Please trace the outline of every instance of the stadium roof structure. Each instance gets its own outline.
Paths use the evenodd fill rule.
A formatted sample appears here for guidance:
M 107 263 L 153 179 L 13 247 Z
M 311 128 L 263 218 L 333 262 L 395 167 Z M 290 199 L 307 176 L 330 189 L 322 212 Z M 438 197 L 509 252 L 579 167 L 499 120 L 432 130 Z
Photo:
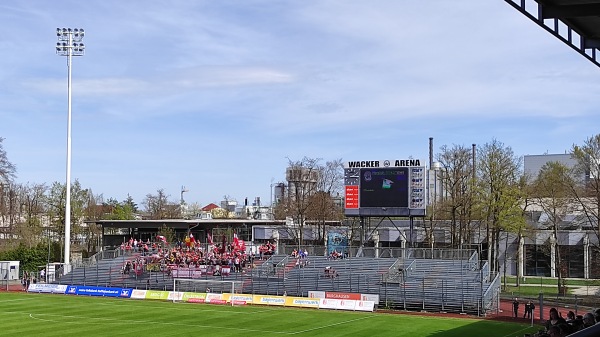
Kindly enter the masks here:
M 285 220 L 265 220 L 243 219 L 211 219 L 207 220 L 199 219 L 193 219 L 189 220 L 185 219 L 162 219 L 160 220 L 94 220 L 84 221 L 87 223 L 94 223 L 102 226 L 106 228 L 128 228 L 151 229 L 157 229 L 164 225 L 170 228 L 177 229 L 192 229 L 196 228 L 200 229 L 204 229 L 222 226 L 238 227 L 260 225 L 281 225 L 285 224 Z
M 527 17 L 586 58 L 595 64 L 600 67 L 600 61 L 596 52 L 600 49 L 600 0 L 534 0 L 504 0 L 518 10 Z

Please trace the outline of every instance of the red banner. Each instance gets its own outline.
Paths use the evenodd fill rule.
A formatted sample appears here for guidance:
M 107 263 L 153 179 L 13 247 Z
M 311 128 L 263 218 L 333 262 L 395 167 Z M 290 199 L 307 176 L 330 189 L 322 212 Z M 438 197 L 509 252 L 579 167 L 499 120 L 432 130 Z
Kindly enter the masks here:
M 325 294 L 325 298 L 328 299 L 353 300 L 361 300 L 361 294 L 357 293 L 334 292 L 333 292 L 326 292 Z
M 359 208 L 359 187 L 357 186 L 345 186 L 345 208 L 350 209 L 355 209 Z

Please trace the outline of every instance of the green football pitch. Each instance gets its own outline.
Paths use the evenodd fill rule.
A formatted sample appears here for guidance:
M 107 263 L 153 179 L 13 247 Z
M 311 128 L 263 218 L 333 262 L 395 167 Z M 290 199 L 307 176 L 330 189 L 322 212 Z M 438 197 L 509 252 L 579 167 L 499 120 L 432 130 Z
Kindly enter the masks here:
M 335 311 L 312 309 L 279 308 L 263 306 L 229 306 L 96 297 L 2 292 L 0 296 L 0 336 L 147 336 L 268 336 L 409 336 L 413 337 L 430 336 L 519 337 L 536 330 L 527 325 L 475 319 L 445 318 L 427 316 Z

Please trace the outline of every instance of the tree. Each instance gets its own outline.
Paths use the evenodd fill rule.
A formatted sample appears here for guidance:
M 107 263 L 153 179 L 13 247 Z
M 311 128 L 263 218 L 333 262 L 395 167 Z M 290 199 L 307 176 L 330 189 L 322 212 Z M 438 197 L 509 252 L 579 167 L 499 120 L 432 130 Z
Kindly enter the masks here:
M 132 211 L 134 215 L 138 212 L 139 212 L 138 206 L 134 201 L 132 197 L 128 193 L 127 198 L 121 203 L 125 206 L 126 205 Z
M 85 222 L 82 229 L 84 233 L 85 241 L 85 251 L 89 257 L 90 256 L 95 253 L 96 253 L 101 244 L 100 239 L 102 235 L 102 231 L 101 226 L 90 222 Z M 103 195 L 95 195 L 90 189 L 88 191 L 84 206 L 84 219 L 89 221 L 102 219 L 104 210 Z
M 201 215 L 202 211 L 202 206 L 197 202 L 193 202 L 189 204 L 188 203 L 187 213 L 193 218 L 195 218 Z
M 590 224 L 594 229 L 596 235 L 600 240 L 600 218 L 599 214 L 600 208 L 600 134 L 587 138 L 582 146 L 573 145 L 571 154 L 576 161 L 576 164 L 573 169 L 576 176 L 585 177 L 582 181 L 576 180 L 571 192 L 581 211 L 585 216 Z
M 0 183 L 0 222 L 2 225 L 2 229 L 4 232 L 5 238 L 10 237 L 14 234 L 15 227 L 20 221 L 21 203 L 19 199 L 21 192 L 22 186 L 12 181 L 9 181 L 4 183 Z
M 539 206 L 547 217 L 545 224 L 552 230 L 553 236 L 549 243 L 551 245 L 555 244 L 554 253 L 555 269 L 557 273 L 559 293 L 564 294 L 565 285 L 563 272 L 564 266 L 561 260 L 560 245 L 558 232 L 560 222 L 564 219 L 567 214 L 572 213 L 572 204 L 570 196 L 570 188 L 573 184 L 574 178 L 571 176 L 569 168 L 558 162 L 549 162 L 542 167 L 537 178 L 533 184 L 533 196 L 535 204 Z
M 286 171 L 286 179 L 288 183 L 287 195 L 285 199 L 286 207 L 286 215 L 292 216 L 294 220 L 294 226 L 286 229 L 291 231 L 292 237 L 296 238 L 297 244 L 302 245 L 304 241 L 304 228 L 306 224 L 307 213 L 315 198 L 310 198 L 318 192 L 320 173 L 322 169 L 319 163 L 321 159 L 314 159 L 305 157 L 301 160 L 295 161 L 288 159 L 288 167 Z
M 0 261 L 20 261 L 20 271 L 37 272 L 38 270 L 38 266 L 45 265 L 47 261 L 48 255 L 47 246 L 43 242 L 33 247 L 26 247 L 25 245 L 21 244 L 11 250 L 0 252 Z
M 471 150 L 465 146 L 455 145 L 451 148 L 444 145 L 437 157 L 437 161 L 441 164 L 441 169 L 439 175 L 443 193 L 441 202 L 435 211 L 443 218 L 450 219 L 451 227 L 451 246 L 458 247 L 465 242 L 469 242 L 471 218 L 472 195 L 473 183 L 472 177 L 473 165 Z
M 21 186 L 19 198 L 20 202 L 24 221 L 19 224 L 18 233 L 22 243 L 26 246 L 30 248 L 38 244 L 44 235 L 43 220 L 43 216 L 45 212 L 46 197 L 45 194 L 49 188 L 44 184 L 29 184 Z
M 89 200 L 89 195 L 91 191 L 87 189 L 83 189 L 79 181 L 76 180 L 71 186 L 71 222 L 70 226 L 71 242 L 74 244 L 85 244 L 80 239 L 85 236 L 86 232 L 82 226 L 82 220 L 84 220 L 85 210 Z M 55 181 L 50 188 L 47 197 L 48 214 L 50 222 L 57 236 L 64 238 L 65 228 L 66 191 L 66 185 Z M 74 237 L 78 240 L 73 240 Z
M 342 159 L 339 159 L 331 161 L 327 161 L 324 166 L 318 166 L 318 175 L 316 191 L 313 195 L 309 196 L 307 212 L 307 217 L 316 223 L 316 239 L 318 243 L 323 244 L 325 240 L 326 232 L 326 221 L 341 221 L 343 218 L 343 209 L 340 203 L 341 199 L 339 196 L 342 191 L 343 173 L 343 166 Z
M 159 228 L 158 233 L 158 235 L 163 235 L 168 243 L 173 243 L 175 239 L 175 231 L 174 229 L 169 227 L 165 224 L 164 224 Z
M 128 199 L 122 202 L 119 202 L 115 199 L 111 198 L 103 204 L 103 208 L 104 208 L 109 212 L 103 214 L 103 218 L 107 219 L 116 220 L 131 220 L 135 219 L 134 203 Z
M 295 161 L 288 159 L 288 167 L 286 171 L 286 179 L 288 183 L 283 200 L 279 200 L 273 210 L 274 218 L 279 219 L 284 219 L 289 217 L 293 219 L 293 226 L 285 226 L 290 238 L 294 239 L 299 246 L 304 243 L 304 231 L 307 226 L 315 226 L 313 239 L 321 244 L 325 241 L 327 221 L 340 221 L 344 218 L 340 195 L 343 187 L 343 169 L 342 160 L 338 159 L 321 163 L 321 159 L 314 159 L 305 157 L 301 160 Z
M 179 218 L 181 215 L 179 211 L 179 202 L 171 202 L 168 200 L 169 196 L 165 193 L 164 189 L 157 189 L 157 195 L 147 194 L 145 199 L 143 203 L 150 218 L 154 220 L 160 219 L 175 218 Z
M 7 153 L 4 149 L 2 142 L 4 141 L 4 138 L 0 137 L 0 190 L 3 184 L 13 180 L 16 176 L 16 169 L 15 165 L 11 163 L 8 159 Z
M 7 153 L 4 149 L 3 144 L 4 138 L 0 137 L 0 222 L 3 226 L 5 238 L 8 233 L 12 233 L 15 220 L 15 200 L 17 195 L 15 190 L 15 186 L 12 181 L 16 176 L 16 168 L 8 159 Z M 8 221 L 8 230 L 5 225 Z
M 486 143 L 479 152 L 477 160 L 478 184 L 477 189 L 478 205 L 486 227 L 488 250 L 488 259 L 491 271 L 499 271 L 499 234 L 504 229 L 515 230 L 524 227 L 524 220 L 514 224 L 515 217 L 522 216 L 522 210 L 521 206 L 524 196 L 518 193 L 522 175 L 521 170 L 521 158 L 514 155 L 511 148 L 494 139 L 490 143 Z
M 90 206 L 90 198 L 93 194 L 91 190 L 82 188 L 80 182 L 76 179 L 71 186 L 71 234 L 73 242 L 82 246 L 85 246 L 85 235 L 87 230 L 83 221 L 86 215 L 86 211 Z

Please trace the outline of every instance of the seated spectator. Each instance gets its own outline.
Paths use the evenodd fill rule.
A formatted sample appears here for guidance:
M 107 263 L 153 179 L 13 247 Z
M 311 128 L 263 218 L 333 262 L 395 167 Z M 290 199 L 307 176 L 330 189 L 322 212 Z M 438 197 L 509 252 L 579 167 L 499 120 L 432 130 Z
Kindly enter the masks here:
M 551 327 L 561 324 L 566 324 L 566 323 L 565 319 L 561 317 L 557 309 L 552 307 L 549 311 L 549 318 L 546 322 L 545 327 L 547 332 L 549 332 Z
M 337 271 L 330 266 L 326 266 L 324 272 L 326 278 L 335 278 L 338 276 Z
M 595 325 L 595 319 L 593 314 L 591 313 L 587 313 L 583 316 L 582 323 L 582 329 Z
M 547 333 L 549 337 L 564 337 L 568 335 L 561 329 L 561 326 L 564 324 L 560 324 L 552 326 L 551 326 Z
M 337 252 L 338 251 L 334 249 L 330 254 L 328 258 L 333 260 L 341 258 L 341 254 Z
M 583 316 L 581 315 L 577 315 L 575 319 L 572 323 L 570 323 L 573 329 L 573 332 L 575 332 L 583 329 Z

